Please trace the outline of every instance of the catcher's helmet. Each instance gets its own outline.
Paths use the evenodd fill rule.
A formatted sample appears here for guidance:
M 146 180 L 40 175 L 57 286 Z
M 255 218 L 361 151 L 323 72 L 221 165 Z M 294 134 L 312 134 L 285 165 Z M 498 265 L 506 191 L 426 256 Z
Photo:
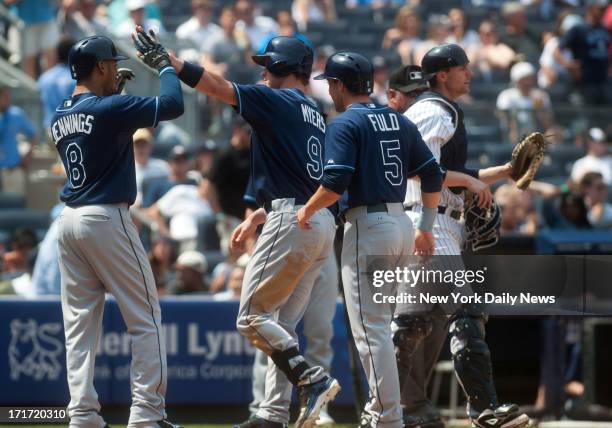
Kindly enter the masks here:
M 69 52 L 69 56 L 68 60 L 72 78 L 76 80 L 86 77 L 90 74 L 97 62 L 105 60 L 124 60 L 129 58 L 118 54 L 115 46 L 112 40 L 107 37 L 98 35 L 85 38 L 79 41 L 73 45 Z
M 341 81 L 351 93 L 358 94 L 370 94 L 373 89 L 373 68 L 371 62 L 364 56 L 354 52 L 338 52 L 331 56 L 326 63 L 324 73 L 319 75 L 314 78 L 315 80 L 330 79 L 335 79 Z
M 487 208 L 479 208 L 477 204 L 477 199 L 473 194 L 469 193 L 466 198 L 464 209 L 464 213 L 466 236 L 465 243 L 472 251 L 476 251 L 493 246 L 499 241 L 499 229 L 501 222 L 501 211 L 499 205 L 493 200 L 492 204 Z
M 424 56 L 421 63 L 423 72 L 429 75 L 432 75 L 440 71 L 445 70 L 451 67 L 468 64 L 469 60 L 463 48 L 455 44 L 443 44 L 430 49 Z
M 251 56 L 254 62 L 264 67 L 273 74 L 277 76 L 285 76 L 294 73 L 309 76 L 312 70 L 313 60 L 313 51 L 310 47 L 300 40 L 294 37 L 278 36 L 270 40 L 263 54 Z

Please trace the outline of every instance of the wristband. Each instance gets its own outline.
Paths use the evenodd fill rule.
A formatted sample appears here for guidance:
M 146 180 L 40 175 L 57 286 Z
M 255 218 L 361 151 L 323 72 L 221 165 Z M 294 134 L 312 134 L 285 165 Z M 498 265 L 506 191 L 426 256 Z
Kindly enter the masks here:
M 423 231 L 427 232 L 431 232 L 438 212 L 437 208 L 432 208 L 422 207 L 421 215 L 417 222 L 417 228 Z
M 204 72 L 204 68 L 198 65 L 185 61 L 182 69 L 178 75 L 179 79 L 186 84 L 192 88 L 196 87 Z

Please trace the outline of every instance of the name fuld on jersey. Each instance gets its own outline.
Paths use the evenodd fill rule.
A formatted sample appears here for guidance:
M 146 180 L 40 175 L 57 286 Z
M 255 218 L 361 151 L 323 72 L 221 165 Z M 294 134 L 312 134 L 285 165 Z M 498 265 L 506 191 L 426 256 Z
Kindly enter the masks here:
M 60 139 L 72 134 L 91 134 L 94 120 L 94 116 L 80 113 L 75 113 L 58 118 L 51 126 L 51 132 L 56 146 Z
M 396 115 L 392 113 L 382 114 L 367 114 L 367 116 L 370 121 L 373 128 L 375 132 L 381 132 L 398 131 L 400 128 L 398 119 Z
M 202 334 L 198 323 L 188 323 L 186 334 L 179 331 L 179 324 L 171 323 L 163 325 L 168 361 L 168 375 L 170 379 L 191 380 L 208 379 L 229 380 L 249 379 L 252 374 L 252 362 L 247 361 L 243 364 L 230 364 L 226 358 L 231 357 L 235 361 L 236 357 L 251 356 L 255 354 L 255 349 L 248 340 L 236 331 L 227 331 L 209 330 Z M 97 356 L 124 357 L 129 360 L 131 353 L 131 341 L 128 332 L 109 331 L 101 334 Z M 130 362 L 126 360 L 125 364 L 116 365 L 111 362 L 96 364 L 95 377 L 100 379 L 113 378 L 118 380 L 129 379 Z M 173 363 L 173 356 L 183 356 L 181 364 Z M 184 360 L 194 360 L 194 364 L 188 364 Z
M 325 120 L 323 116 L 317 111 L 311 107 L 305 104 L 301 104 L 302 114 L 303 112 L 303 118 L 305 122 L 313 125 L 319 129 L 320 131 L 324 133 L 326 128 L 325 125 Z

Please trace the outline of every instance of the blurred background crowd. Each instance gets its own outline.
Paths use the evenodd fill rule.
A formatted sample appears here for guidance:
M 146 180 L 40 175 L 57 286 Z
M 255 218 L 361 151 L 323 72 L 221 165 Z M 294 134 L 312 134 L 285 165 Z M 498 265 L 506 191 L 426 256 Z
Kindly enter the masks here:
M 333 51 L 350 48 L 370 56 L 375 68 L 374 100 L 385 105 L 388 75 L 401 64 L 418 64 L 428 48 L 444 42 L 456 42 L 467 50 L 474 73 L 470 95 L 461 100 L 469 136 L 469 165 L 483 167 L 508 161 L 513 145 L 524 135 L 540 129 L 551 143 L 535 184 L 525 193 L 506 183 L 494 190 L 502 211 L 501 234 L 507 236 L 533 236 L 545 229 L 612 229 L 612 159 L 611 56 L 612 6 L 605 0 L 429 0 L 172 0 L 2 0 L 0 11 L 0 159 L 2 190 L 0 197 L 0 225 L 2 248 L 2 292 L 31 296 L 60 292 L 55 243 L 58 190 L 65 180 L 48 134 L 49 118 L 62 99 L 70 94 L 74 84 L 67 66 L 67 52 L 74 41 L 91 34 L 106 34 L 118 41 L 119 47 L 133 56 L 129 36 L 135 24 L 156 31 L 165 45 L 183 57 L 237 82 L 257 82 L 261 73 L 249 56 L 264 49 L 268 41 L 276 35 L 295 35 L 314 48 L 316 55 L 313 75 L 318 74 Z M 154 129 L 141 129 L 133 136 L 139 197 L 132 210 L 151 260 L 161 294 L 204 293 L 220 299 L 238 298 L 247 254 L 234 254 L 228 250 L 228 238 L 249 203 L 243 196 L 249 173 L 250 128 L 234 111 L 186 88 L 189 122 L 165 123 Z M 127 85 L 127 92 L 149 94 L 157 90 L 147 70 L 135 61 L 130 62 L 138 77 Z M 326 82 L 311 80 L 310 94 L 331 117 L 334 113 Z

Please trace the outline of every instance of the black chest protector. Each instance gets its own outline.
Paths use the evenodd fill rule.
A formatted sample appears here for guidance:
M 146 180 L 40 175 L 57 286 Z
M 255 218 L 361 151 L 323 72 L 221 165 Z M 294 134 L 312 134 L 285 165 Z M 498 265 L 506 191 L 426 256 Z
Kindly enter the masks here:
M 417 98 L 417 102 L 425 100 L 433 100 L 446 110 L 450 114 L 455 130 L 453 135 L 441 148 L 440 165 L 448 170 L 464 172 L 467 159 L 467 136 L 465 128 L 463 112 L 459 106 L 437 92 L 429 91 L 425 91 Z M 454 193 L 461 193 L 463 187 L 453 187 L 449 189 Z

